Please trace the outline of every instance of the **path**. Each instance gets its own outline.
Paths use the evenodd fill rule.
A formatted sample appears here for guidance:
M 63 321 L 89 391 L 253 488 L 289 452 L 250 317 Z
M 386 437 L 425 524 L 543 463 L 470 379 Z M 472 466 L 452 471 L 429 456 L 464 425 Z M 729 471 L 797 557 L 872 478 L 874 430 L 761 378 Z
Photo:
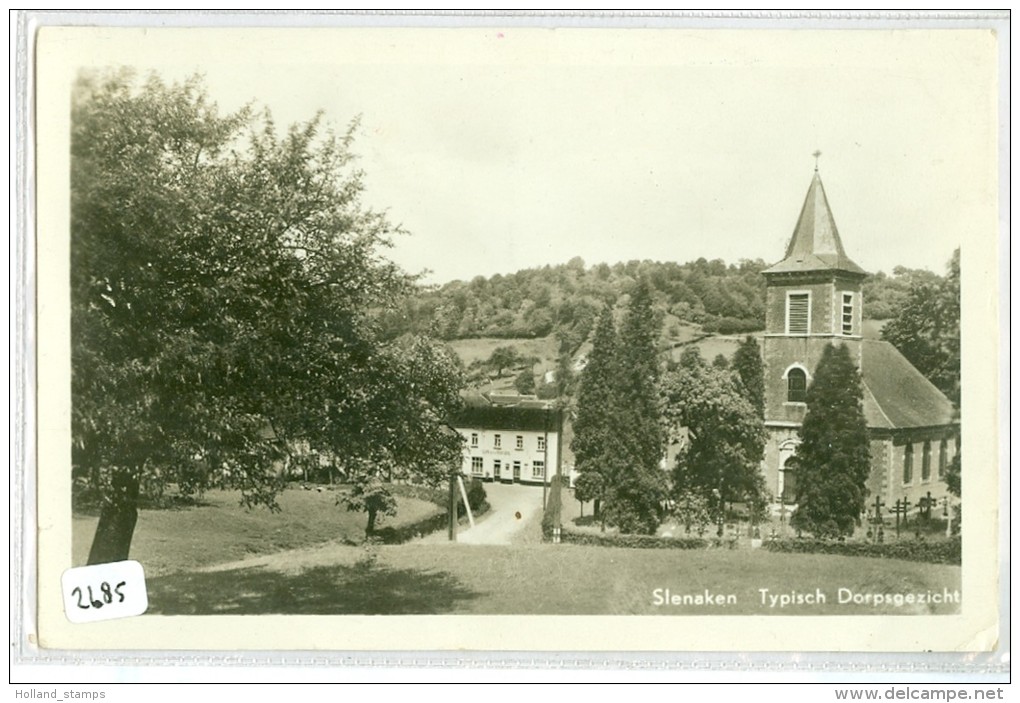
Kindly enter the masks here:
M 530 524 L 537 530 L 541 517 L 542 487 L 512 484 L 487 483 L 485 486 L 490 509 L 476 521 L 476 526 L 472 528 L 465 524 L 458 526 L 457 544 L 509 545 Z M 253 568 L 267 568 L 272 570 L 296 572 L 319 566 L 333 566 L 339 564 L 352 564 L 364 555 L 364 549 L 337 542 L 329 542 L 286 551 L 247 557 L 240 560 L 197 568 L 195 572 L 211 572 Z M 445 528 L 408 543 L 403 546 L 421 544 L 449 544 L 447 530 Z
M 542 487 L 517 484 L 485 483 L 487 499 L 490 505 L 490 510 L 478 519 L 474 528 L 464 525 L 458 526 L 457 543 L 466 544 L 507 545 L 531 520 L 541 520 Z M 447 531 L 444 529 L 422 538 L 421 543 L 439 543 L 448 541 Z

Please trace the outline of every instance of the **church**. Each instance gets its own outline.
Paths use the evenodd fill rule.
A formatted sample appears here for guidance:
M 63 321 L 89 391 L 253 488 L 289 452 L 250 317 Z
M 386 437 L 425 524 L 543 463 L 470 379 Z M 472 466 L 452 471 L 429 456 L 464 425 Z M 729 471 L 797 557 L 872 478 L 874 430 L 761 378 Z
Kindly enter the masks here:
M 922 497 L 941 500 L 948 495 L 944 478 L 947 467 L 958 449 L 959 423 L 953 404 L 890 343 L 863 337 L 862 285 L 867 273 L 846 255 L 816 167 L 784 259 L 762 272 L 766 280 L 766 327 L 763 343 L 765 378 L 765 424 L 768 437 L 763 465 L 767 486 L 778 502 L 793 504 L 796 484 L 796 455 L 800 427 L 807 411 L 806 392 L 826 344 L 842 344 L 848 346 L 862 376 L 863 406 L 870 442 L 871 473 L 868 480 L 869 506 L 873 506 L 876 496 L 884 503 L 883 515 L 899 500 L 905 499 L 914 507 Z

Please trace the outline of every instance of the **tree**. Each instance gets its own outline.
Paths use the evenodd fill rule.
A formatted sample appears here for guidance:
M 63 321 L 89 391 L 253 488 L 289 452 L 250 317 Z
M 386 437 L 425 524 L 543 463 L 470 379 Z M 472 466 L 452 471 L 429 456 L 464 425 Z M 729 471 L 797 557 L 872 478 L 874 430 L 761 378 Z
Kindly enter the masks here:
M 764 368 L 760 346 L 755 338 L 748 335 L 738 348 L 733 357 L 733 367 L 739 377 L 747 398 L 756 412 L 759 418 L 764 418 Z
M 555 372 L 555 384 L 557 392 L 557 396 L 562 398 L 569 396 L 572 392 L 574 384 L 573 358 L 568 349 L 561 347 L 560 353 L 558 357 Z
M 867 495 L 866 482 L 870 471 L 869 442 L 862 406 L 863 392 L 859 373 L 847 346 L 828 344 L 824 350 L 807 393 L 807 410 L 800 432 L 801 443 L 798 447 L 797 506 L 790 524 L 819 536 L 827 537 L 851 534 L 864 509 Z
M 606 489 L 605 480 L 602 473 L 590 470 L 580 473 L 574 484 L 575 496 L 583 505 L 584 502 L 595 501 L 596 509 L 594 517 L 597 518 L 601 517 L 598 508 Z
M 716 495 L 717 509 L 721 508 L 721 501 L 744 501 L 764 506 L 766 498 L 759 468 L 763 458 L 766 436 L 761 417 L 750 401 L 738 377 L 730 371 L 705 364 L 698 355 L 688 355 L 683 364 L 666 376 L 663 383 L 663 398 L 667 425 L 675 432 L 686 427 L 688 442 L 678 456 L 673 475 L 674 501 L 687 492 L 693 492 L 706 498 Z
M 459 456 L 460 442 L 443 422 L 459 401 L 460 374 L 454 357 L 425 339 L 410 337 L 384 341 L 375 318 L 412 291 L 413 280 L 379 255 L 397 229 L 361 204 L 362 176 L 353 166 L 351 147 L 357 122 L 338 137 L 318 117 L 280 132 L 267 114 L 247 110 L 221 117 L 197 79 L 171 86 L 154 76 L 140 85 L 127 73 L 81 76 L 74 89 L 71 126 L 71 241 L 72 471 L 78 480 L 103 498 L 90 564 L 128 558 L 140 498 L 172 487 L 188 495 L 218 484 L 239 488 L 245 505 L 275 508 L 288 454 L 296 442 L 335 457 L 348 476 L 385 471 L 436 481 Z
M 522 370 L 515 380 L 514 385 L 517 391 L 522 394 L 535 394 L 535 383 L 532 368 L 529 367 Z
M 961 498 L 961 462 L 960 453 L 957 453 L 949 463 L 946 469 L 946 473 L 944 479 L 947 486 L 947 490 L 952 494 Z
M 712 366 L 715 368 L 721 370 L 725 370 L 729 369 L 730 365 L 729 360 L 724 354 L 720 353 L 713 359 Z
M 884 339 L 894 344 L 912 364 L 958 406 L 960 397 L 960 250 L 956 249 L 949 263 L 946 277 L 913 277 L 906 303 L 900 307 L 898 314 L 883 327 L 882 334 Z
M 665 440 L 661 415 L 659 382 L 661 373 L 657 346 L 662 321 L 653 308 L 651 291 L 643 280 L 634 289 L 620 328 L 614 385 L 613 422 L 613 439 L 610 448 L 608 491 L 606 498 L 609 520 L 625 531 L 654 533 L 660 518 L 660 507 L 666 496 L 666 476 L 660 468 Z
M 571 448 L 575 456 L 575 466 L 580 475 L 578 479 L 579 499 L 595 501 L 595 516 L 600 518 L 600 509 L 608 483 L 607 474 L 610 448 L 615 440 L 613 420 L 615 386 L 617 373 L 616 332 L 612 308 L 607 305 L 601 313 L 593 339 L 593 346 L 586 365 L 580 375 L 577 400 L 577 413 L 573 423 L 573 436 Z
M 505 369 L 510 368 L 519 363 L 521 359 L 515 348 L 510 346 L 501 346 L 494 349 L 488 360 L 489 366 L 497 371 L 497 376 L 501 377 Z
M 358 478 L 350 489 L 340 494 L 337 500 L 338 505 L 344 506 L 347 510 L 359 512 L 363 511 L 367 513 L 366 537 L 373 537 L 379 514 L 393 516 L 397 511 L 397 503 L 395 497 L 376 476 L 366 473 Z

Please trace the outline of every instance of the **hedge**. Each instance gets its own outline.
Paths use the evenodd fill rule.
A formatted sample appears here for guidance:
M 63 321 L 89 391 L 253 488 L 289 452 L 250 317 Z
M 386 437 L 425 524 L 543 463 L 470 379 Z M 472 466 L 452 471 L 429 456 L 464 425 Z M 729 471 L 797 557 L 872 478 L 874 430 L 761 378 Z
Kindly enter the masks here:
M 447 486 L 440 488 L 435 488 L 410 484 L 386 484 L 392 494 L 403 497 L 413 498 L 436 504 L 442 509 L 447 510 L 449 505 L 449 490 Z M 477 515 L 482 514 L 489 509 L 484 484 L 480 479 L 472 477 L 465 486 L 468 496 L 468 501 L 473 513 Z M 459 488 L 457 488 L 458 512 L 459 517 L 466 514 Z
M 445 528 L 448 523 L 447 513 L 441 512 L 419 520 L 415 522 L 397 527 L 389 526 L 375 530 L 372 539 L 380 541 L 385 544 L 400 544 L 408 541 L 416 537 L 426 535 Z
M 401 544 L 415 538 L 446 529 L 448 524 L 448 512 L 440 512 L 406 525 L 395 527 L 389 526 L 378 529 L 374 532 L 372 539 L 377 540 L 385 544 Z M 473 514 L 476 518 L 489 510 L 489 503 L 483 503 L 479 510 L 474 511 Z M 466 520 L 460 519 L 457 524 L 465 524 Z
M 390 486 L 395 494 L 432 502 L 445 509 L 443 511 L 409 524 L 397 527 L 387 526 L 376 530 L 372 538 L 386 544 L 401 544 L 414 538 L 447 528 L 449 496 L 448 490 L 402 484 Z M 473 516 L 477 517 L 488 511 L 490 506 L 486 500 L 486 494 L 482 482 L 474 477 L 466 488 Z M 458 519 L 467 514 L 458 487 Z
M 561 541 L 565 543 L 593 546 L 653 549 L 702 549 L 710 546 L 710 542 L 702 538 L 665 538 L 649 535 L 578 532 L 561 530 Z
M 845 542 L 811 539 L 792 539 L 765 541 L 763 546 L 770 551 L 792 553 L 814 553 L 896 559 L 939 564 L 961 565 L 961 539 L 957 537 L 950 540 L 924 541 L 903 541 L 887 543 Z

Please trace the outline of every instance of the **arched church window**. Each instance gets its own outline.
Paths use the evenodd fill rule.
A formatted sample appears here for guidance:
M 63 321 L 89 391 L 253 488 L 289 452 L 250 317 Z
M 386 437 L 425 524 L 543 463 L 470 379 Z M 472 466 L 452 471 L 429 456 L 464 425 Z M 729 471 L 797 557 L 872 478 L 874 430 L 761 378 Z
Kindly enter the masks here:
M 789 370 L 787 374 L 788 388 L 788 402 L 806 402 L 807 379 L 805 371 L 802 369 L 794 367 Z
M 782 502 L 786 504 L 793 504 L 797 502 L 796 474 L 799 462 L 796 455 L 787 459 L 781 467 L 781 478 L 780 497 Z

